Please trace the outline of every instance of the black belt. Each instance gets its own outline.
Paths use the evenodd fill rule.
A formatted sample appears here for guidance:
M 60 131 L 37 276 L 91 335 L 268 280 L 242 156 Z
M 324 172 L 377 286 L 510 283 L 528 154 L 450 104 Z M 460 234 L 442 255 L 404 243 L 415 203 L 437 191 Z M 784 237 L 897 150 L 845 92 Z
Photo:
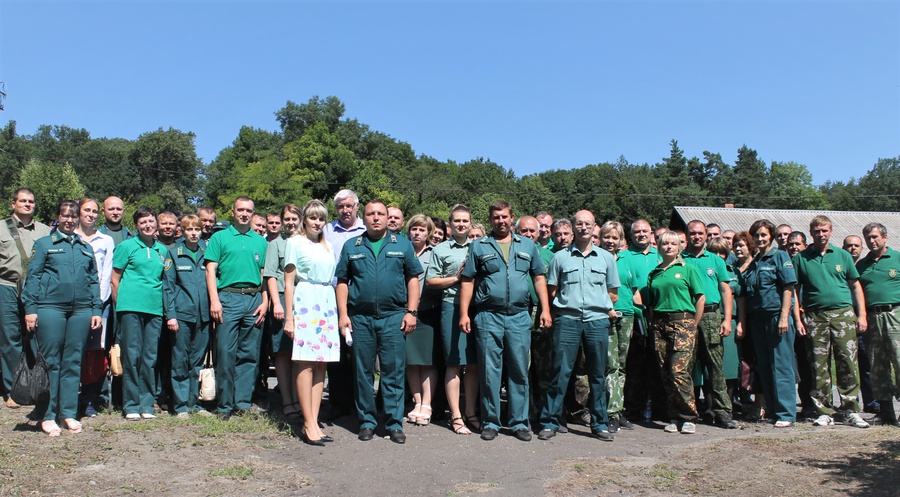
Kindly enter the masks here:
M 261 291 L 261 287 L 259 286 L 257 287 L 240 288 L 228 287 L 219 289 L 220 292 L 225 292 L 246 295 L 253 295 L 258 293 Z
M 675 321 L 694 320 L 694 313 L 684 312 L 654 312 L 654 319 L 662 319 L 668 321 Z
M 708 305 L 704 306 L 704 313 L 716 312 L 719 308 L 719 304 L 710 304 L 712 305 Z
M 892 312 L 895 308 L 900 307 L 900 304 L 889 304 L 885 305 L 875 305 L 867 307 L 867 312 L 873 313 Z

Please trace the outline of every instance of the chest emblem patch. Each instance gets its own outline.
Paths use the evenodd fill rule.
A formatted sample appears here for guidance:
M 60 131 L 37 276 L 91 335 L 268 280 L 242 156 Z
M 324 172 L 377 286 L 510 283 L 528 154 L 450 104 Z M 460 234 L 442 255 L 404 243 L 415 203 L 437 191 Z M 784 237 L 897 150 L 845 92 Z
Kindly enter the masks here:
M 260 261 L 260 257 L 259 253 L 254 253 L 254 261 L 258 263 Z
M 842 265 L 841 264 L 837 264 L 836 266 L 835 264 L 835 270 L 839 273 L 841 273 L 843 269 Z
M 682 273 L 675 273 L 674 276 L 674 278 L 679 279 L 682 277 Z
M 888 274 L 891 279 L 895 278 L 897 274 L 897 270 L 895 269 L 890 269 L 888 272 Z
M 715 272 L 714 268 L 707 268 L 707 273 L 710 277 L 714 276 Z

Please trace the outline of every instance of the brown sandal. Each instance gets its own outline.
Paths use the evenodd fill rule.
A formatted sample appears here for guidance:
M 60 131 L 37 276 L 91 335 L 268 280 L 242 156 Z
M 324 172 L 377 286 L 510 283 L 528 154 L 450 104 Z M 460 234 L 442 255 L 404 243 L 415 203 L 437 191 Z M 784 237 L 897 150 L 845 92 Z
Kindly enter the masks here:
M 459 435 L 471 435 L 472 433 L 467 427 L 465 422 L 462 416 L 452 418 L 451 422 L 451 426 L 455 433 Z

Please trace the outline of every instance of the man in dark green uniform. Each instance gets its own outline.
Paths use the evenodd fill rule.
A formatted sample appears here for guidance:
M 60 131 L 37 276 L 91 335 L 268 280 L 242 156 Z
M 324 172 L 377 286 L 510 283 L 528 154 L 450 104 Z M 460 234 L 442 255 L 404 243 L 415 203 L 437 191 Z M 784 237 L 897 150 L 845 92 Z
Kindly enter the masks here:
M 819 416 L 814 422 L 815 426 L 834 425 L 833 415 L 838 411 L 842 413 L 847 424 L 865 429 L 870 425 L 859 416 L 859 401 L 860 385 L 857 361 L 857 333 L 865 333 L 867 326 L 867 316 L 863 291 L 859 281 L 859 274 L 849 253 L 829 243 L 832 232 L 832 222 L 825 216 L 815 216 L 810 223 L 810 233 L 814 242 L 792 260 L 800 288 L 799 295 L 806 314 L 806 322 L 797 324 L 800 334 L 808 334 L 810 338 L 810 356 L 814 372 L 814 384 L 811 394 Z M 836 367 L 835 374 L 841 404 L 837 406 L 832 406 L 832 359 Z M 857 307 L 856 315 L 852 306 L 854 301 Z
M 528 441 L 532 438 L 529 426 L 529 402 L 528 359 L 530 348 L 532 319 L 529 313 L 532 304 L 528 279 L 532 280 L 541 310 L 539 327 L 550 328 L 552 321 L 550 314 L 545 275 L 547 269 L 534 242 L 527 238 L 513 234 L 514 217 L 511 206 L 506 201 L 498 201 L 489 206 L 492 233 L 471 243 L 462 277 L 460 293 L 460 328 L 466 333 L 477 332 L 478 355 L 480 360 L 481 402 L 483 427 L 481 439 L 494 440 L 501 426 L 500 413 L 500 391 L 502 371 L 505 363 L 508 379 L 507 387 L 509 419 L 507 424 L 519 440 Z M 470 306 L 474 301 L 475 307 L 474 328 L 470 319 Z
M 26 269 L 31 256 L 34 241 L 50 234 L 50 227 L 34 220 L 35 194 L 27 188 L 19 188 L 13 195 L 12 203 L 13 215 L 0 223 L 0 376 L 2 376 L 2 394 L 6 396 L 6 405 L 12 409 L 20 406 L 7 396 L 13 381 L 13 374 L 22 351 L 23 313 L 19 298 L 22 286 L 25 280 Z
M 265 238 L 251 230 L 251 221 L 254 211 L 254 203 L 249 197 L 238 197 L 233 205 L 232 213 L 234 221 L 229 228 L 215 233 L 210 239 L 204 256 L 207 268 L 206 279 L 210 300 L 210 319 L 217 323 L 217 375 L 218 415 L 227 420 L 235 411 L 242 412 L 250 409 L 255 380 L 257 376 L 262 325 L 269 304 L 262 288 L 262 281 L 267 245 Z
M 727 272 L 723 259 L 705 249 L 707 233 L 705 224 L 697 219 L 688 223 L 688 247 L 681 255 L 686 263 L 695 267 L 701 280 L 706 298 L 703 316 L 698 327 L 696 363 L 706 371 L 708 383 L 707 407 L 712 411 L 714 424 L 723 428 L 732 429 L 736 428 L 736 423 L 731 419 L 732 404 L 727 388 L 723 369 L 724 353 L 722 338 L 730 335 L 732 331 L 732 314 L 733 300 Z
M 379 389 L 383 392 L 384 410 L 387 416 L 386 425 L 391 441 L 402 444 L 407 439 L 402 430 L 406 360 L 405 336 L 415 330 L 418 305 L 420 293 L 418 275 L 424 272 L 410 241 L 387 230 L 387 208 L 382 201 L 371 201 L 364 208 L 365 233 L 345 242 L 335 273 L 337 279 L 336 298 L 340 329 L 351 331 L 353 340 L 352 352 L 355 369 L 356 408 L 360 421 L 359 439 L 365 441 L 372 440 L 377 423 L 377 411 L 374 399 L 374 368 L 377 355 L 380 366 Z
M 887 229 L 882 223 L 869 223 L 863 229 L 863 237 L 870 252 L 857 263 L 861 284 L 866 298 L 868 325 L 867 331 L 863 336 L 868 352 L 871 384 L 874 396 L 880 406 L 879 416 L 885 424 L 899 425 L 893 405 L 893 397 L 900 397 L 900 309 L 900 253 L 887 246 Z

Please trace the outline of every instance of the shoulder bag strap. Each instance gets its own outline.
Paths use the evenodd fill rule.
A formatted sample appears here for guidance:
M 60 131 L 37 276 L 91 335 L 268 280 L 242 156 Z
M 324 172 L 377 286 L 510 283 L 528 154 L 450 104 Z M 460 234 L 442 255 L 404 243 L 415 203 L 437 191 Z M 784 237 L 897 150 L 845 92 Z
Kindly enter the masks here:
M 26 277 L 27 267 L 31 259 L 26 253 L 18 230 L 12 218 L 7 218 L 6 221 L 9 232 L 15 241 L 22 261 L 22 276 L 17 284 L 18 291 L 21 293 L 22 286 Z

